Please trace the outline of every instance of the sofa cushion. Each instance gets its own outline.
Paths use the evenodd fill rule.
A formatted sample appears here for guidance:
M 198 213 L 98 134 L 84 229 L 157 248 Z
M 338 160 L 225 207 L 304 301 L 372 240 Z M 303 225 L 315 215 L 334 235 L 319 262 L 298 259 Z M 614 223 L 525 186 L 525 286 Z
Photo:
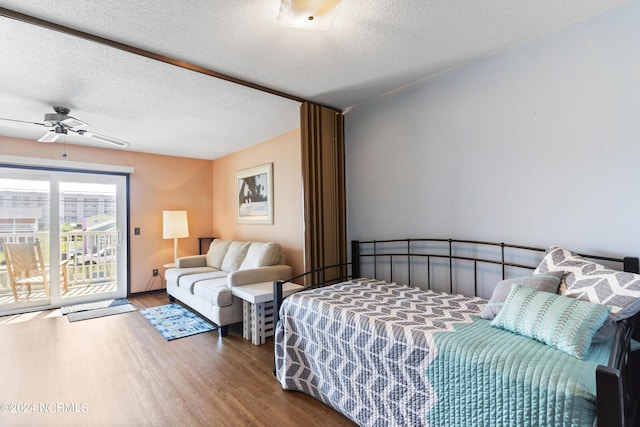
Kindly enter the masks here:
M 250 242 L 231 241 L 223 261 L 221 269 L 226 272 L 230 272 L 237 271 L 242 263 L 250 246 Z
M 273 265 L 277 265 L 279 261 L 280 257 L 281 248 L 280 244 L 272 242 L 265 243 L 259 242 L 252 242 L 242 263 L 239 268 L 239 270 L 243 270 Z
M 178 286 L 188 291 L 193 294 L 194 292 L 194 286 L 197 282 L 213 279 L 224 279 L 223 281 L 226 285 L 226 276 L 229 274 L 221 270 L 212 271 L 203 273 L 191 274 L 187 274 L 179 277 L 178 282 Z
M 207 263 L 208 266 L 221 270 L 223 261 L 229 247 L 231 241 L 227 241 L 219 239 L 214 239 L 211 243 L 208 251 L 206 255 Z
M 200 299 L 215 306 L 223 307 L 232 305 L 233 299 L 231 289 L 226 286 L 226 280 L 215 279 L 196 282 L 194 286 L 194 295 Z
M 179 287 L 179 278 L 187 275 L 203 273 L 210 273 L 219 271 L 215 269 L 210 267 L 195 267 L 193 268 L 170 268 L 166 270 L 165 275 L 165 280 L 169 283 L 176 283 Z

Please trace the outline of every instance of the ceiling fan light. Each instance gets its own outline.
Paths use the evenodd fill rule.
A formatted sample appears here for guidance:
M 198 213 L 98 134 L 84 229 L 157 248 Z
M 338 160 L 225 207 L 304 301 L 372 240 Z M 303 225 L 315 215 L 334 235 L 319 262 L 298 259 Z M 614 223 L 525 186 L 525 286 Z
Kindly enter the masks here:
M 44 116 L 44 125 L 48 127 L 52 127 L 54 126 L 62 120 L 67 116 L 65 116 L 55 113 L 46 113 Z
M 47 113 L 44 117 L 44 125 L 50 127 L 57 125 L 62 124 L 68 127 L 85 127 L 89 125 L 82 121 L 66 115 L 57 113 Z
M 280 11 L 278 17 L 278 22 L 282 25 L 297 28 L 325 30 L 331 28 L 334 20 L 338 13 L 341 4 L 341 0 L 281 0 Z

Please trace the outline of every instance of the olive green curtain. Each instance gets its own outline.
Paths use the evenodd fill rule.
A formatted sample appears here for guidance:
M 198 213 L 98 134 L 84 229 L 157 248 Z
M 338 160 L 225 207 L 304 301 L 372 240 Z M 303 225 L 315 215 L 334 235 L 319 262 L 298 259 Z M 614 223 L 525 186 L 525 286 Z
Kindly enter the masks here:
M 302 170 L 303 178 L 304 208 L 304 251 L 305 271 L 315 270 L 320 267 L 347 262 L 346 229 L 345 164 L 344 141 L 344 117 L 342 112 L 326 107 L 310 103 L 302 103 L 301 110 Z M 344 269 L 336 270 L 335 277 L 344 273 Z M 317 281 L 318 277 L 312 279 Z

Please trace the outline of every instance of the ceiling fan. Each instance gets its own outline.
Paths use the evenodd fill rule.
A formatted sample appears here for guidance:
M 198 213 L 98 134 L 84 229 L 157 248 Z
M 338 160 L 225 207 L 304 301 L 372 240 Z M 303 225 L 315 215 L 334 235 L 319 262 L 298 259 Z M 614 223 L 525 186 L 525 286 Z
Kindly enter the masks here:
M 46 142 L 44 143 L 54 142 L 63 135 L 67 135 L 69 131 L 79 135 L 88 137 L 120 147 L 128 147 L 130 143 L 115 138 L 95 133 L 86 129 L 89 125 L 82 121 L 68 115 L 71 109 L 65 107 L 53 106 L 55 113 L 45 113 L 43 122 L 32 122 L 20 120 L 2 118 L 1 120 L 23 123 L 28 123 L 43 126 L 51 129 L 38 139 L 38 142 Z

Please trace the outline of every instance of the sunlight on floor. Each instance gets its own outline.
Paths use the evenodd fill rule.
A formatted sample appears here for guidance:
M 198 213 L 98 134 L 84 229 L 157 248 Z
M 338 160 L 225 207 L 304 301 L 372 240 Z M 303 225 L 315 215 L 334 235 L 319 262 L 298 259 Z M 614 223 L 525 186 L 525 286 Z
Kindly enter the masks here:
M 20 314 L 13 315 L 9 315 L 0 317 L 0 326 L 21 323 L 33 320 L 44 319 L 62 316 L 61 309 L 50 310 L 38 311 Z

